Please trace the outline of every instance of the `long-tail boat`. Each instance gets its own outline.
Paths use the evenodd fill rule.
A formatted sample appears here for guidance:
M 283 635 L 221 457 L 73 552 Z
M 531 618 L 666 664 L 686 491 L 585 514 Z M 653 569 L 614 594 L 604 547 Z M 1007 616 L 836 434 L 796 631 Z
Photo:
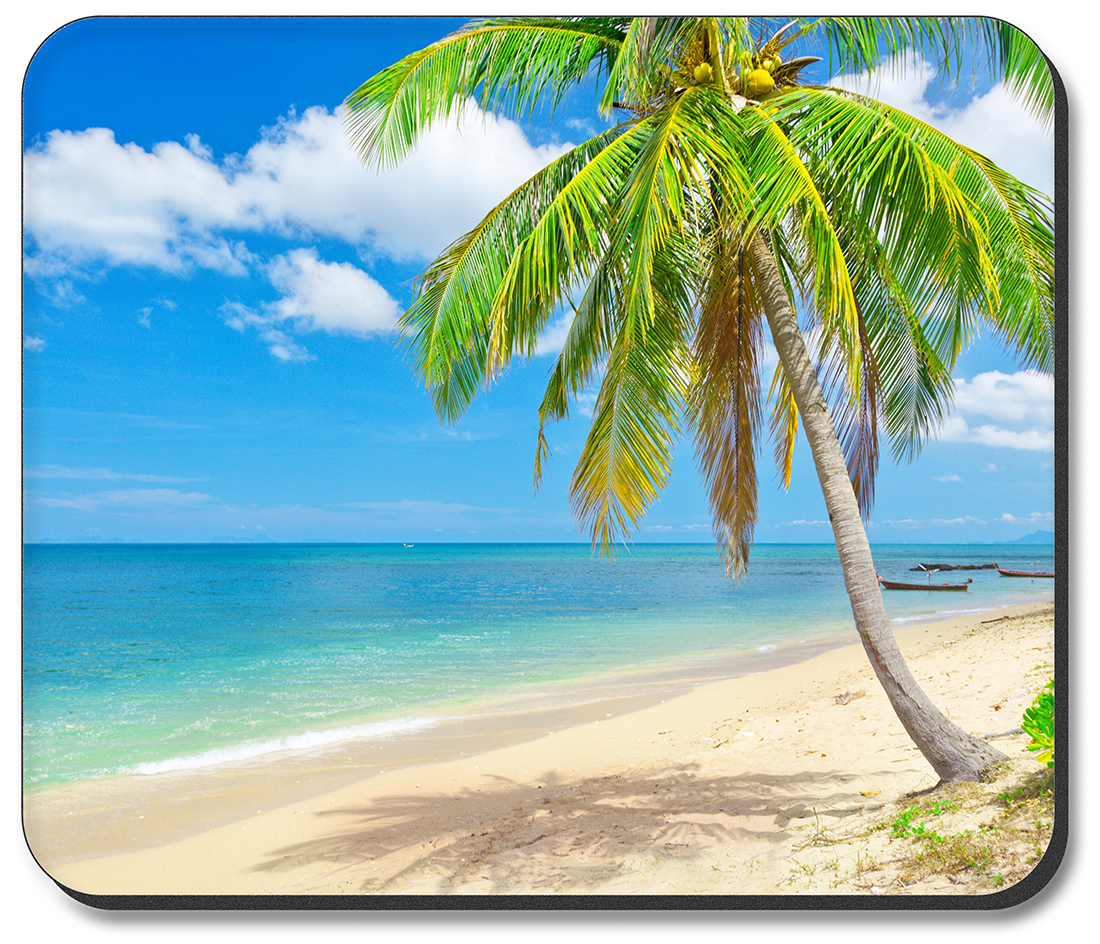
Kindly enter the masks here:
M 1003 569 L 998 567 L 997 570 L 1000 575 L 1006 577 L 1029 578 L 1055 578 L 1055 573 L 1037 572 L 1029 572 Z
M 967 591 L 969 584 L 973 581 L 969 580 L 962 584 L 949 584 L 945 583 L 939 584 L 915 584 L 891 581 L 886 580 L 879 575 L 879 581 L 885 589 L 896 590 L 941 591 Z

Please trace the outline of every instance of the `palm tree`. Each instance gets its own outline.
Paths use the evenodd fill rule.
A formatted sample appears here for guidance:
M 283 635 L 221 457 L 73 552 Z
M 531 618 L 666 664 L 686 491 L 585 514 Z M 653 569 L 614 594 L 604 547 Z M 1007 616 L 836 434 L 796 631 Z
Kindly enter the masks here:
M 674 440 L 687 426 L 705 480 L 718 544 L 735 581 L 747 563 L 757 508 L 756 456 L 766 402 L 782 483 L 788 484 L 799 419 L 805 430 L 829 513 L 859 636 L 900 721 L 943 781 L 970 780 L 1004 755 L 947 721 L 914 681 L 889 627 L 863 522 L 871 509 L 881 427 L 898 459 L 912 459 L 950 406 L 954 358 L 980 327 L 989 327 L 1015 349 L 1022 363 L 1049 372 L 1053 366 L 1053 235 L 1049 202 L 981 156 L 921 122 L 868 96 L 809 83 L 799 76 L 817 58 L 791 56 L 792 43 L 814 39 L 841 70 L 871 69 L 907 50 L 935 57 L 949 73 L 961 68 L 963 41 L 979 45 L 988 61 L 1038 113 L 1050 114 L 1054 93 L 1042 54 L 1012 26 L 989 20 L 831 18 L 788 23 L 740 18 L 509 18 L 478 21 L 385 69 L 348 97 L 348 130 L 363 160 L 380 167 L 400 162 L 427 127 L 458 116 L 472 99 L 485 110 L 554 108 L 569 91 L 597 88 L 599 109 L 618 120 L 530 178 L 428 266 L 403 321 L 411 357 L 444 420 L 453 421 L 514 356 L 533 356 L 541 329 L 567 305 L 574 318 L 540 406 L 534 481 L 549 453 L 543 425 L 568 415 L 570 398 L 599 381 L 593 422 L 569 488 L 575 514 L 605 553 L 628 535 L 669 477 Z M 780 360 L 768 394 L 762 397 L 760 370 L 765 320 Z

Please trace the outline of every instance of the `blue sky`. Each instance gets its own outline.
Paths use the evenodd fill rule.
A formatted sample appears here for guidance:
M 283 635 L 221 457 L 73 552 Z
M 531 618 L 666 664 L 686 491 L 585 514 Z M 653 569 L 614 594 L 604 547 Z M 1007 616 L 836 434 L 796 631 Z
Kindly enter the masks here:
M 532 483 L 537 408 L 560 330 L 549 330 L 542 355 L 517 365 L 452 428 L 441 425 L 400 352 L 392 324 L 410 300 L 411 281 L 432 257 L 528 175 L 600 126 L 587 100 L 559 114 L 553 126 L 494 118 L 432 133 L 405 167 L 380 177 L 359 166 L 344 137 L 338 109 L 343 98 L 378 69 L 450 31 L 457 20 L 92 19 L 68 25 L 43 44 L 27 72 L 24 96 L 24 538 L 29 541 L 563 541 L 586 540 L 569 516 L 568 480 L 588 426 L 583 400 L 571 419 L 547 431 L 554 456 L 538 493 Z M 916 463 L 898 467 L 884 456 L 869 533 L 872 541 L 995 541 L 1053 528 L 1053 383 L 1025 372 L 985 338 L 959 360 L 955 412 Z M 999 89 L 968 89 L 943 99 L 929 70 L 918 67 L 882 78 L 879 95 L 918 113 L 1048 193 L 1052 189 L 1053 141 Z M 801 447 L 790 492 L 780 491 L 763 446 L 758 541 L 831 541 L 809 454 Z M 685 441 L 670 484 L 634 539 L 710 541 L 706 502 Z

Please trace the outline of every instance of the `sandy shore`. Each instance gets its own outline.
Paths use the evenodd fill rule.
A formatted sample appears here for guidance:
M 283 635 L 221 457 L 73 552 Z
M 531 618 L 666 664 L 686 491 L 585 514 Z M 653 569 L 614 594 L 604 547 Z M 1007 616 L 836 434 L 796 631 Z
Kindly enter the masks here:
M 446 762 L 416 763 L 366 776 L 334 768 L 328 781 L 313 770 L 311 788 L 273 790 L 261 770 L 244 771 L 212 801 L 190 797 L 203 816 L 158 826 L 167 802 L 126 803 L 123 796 L 101 796 L 95 830 L 83 829 L 78 861 L 62 841 L 66 816 L 96 817 L 87 795 L 80 810 L 64 810 L 58 803 L 25 803 L 25 825 L 32 849 L 48 874 L 64 885 L 89 894 L 497 894 L 501 893 L 698 894 L 876 893 L 901 889 L 897 873 L 889 873 L 886 832 L 869 827 L 912 802 L 911 793 L 933 787 L 937 778 L 896 721 L 859 645 L 849 645 L 784 668 L 706 685 L 639 710 L 607 711 L 603 719 L 535 733 L 526 741 Z M 1025 775 L 1039 766 L 1024 749 L 1028 737 L 1010 733 L 1048 676 L 1053 658 L 1053 604 L 1027 604 L 896 631 L 914 675 L 946 714 L 973 734 L 1000 734 L 995 743 Z M 934 876 L 906 883 L 905 893 L 958 893 L 958 883 Z M 188 823 L 202 822 L 201 832 L 188 835 Z

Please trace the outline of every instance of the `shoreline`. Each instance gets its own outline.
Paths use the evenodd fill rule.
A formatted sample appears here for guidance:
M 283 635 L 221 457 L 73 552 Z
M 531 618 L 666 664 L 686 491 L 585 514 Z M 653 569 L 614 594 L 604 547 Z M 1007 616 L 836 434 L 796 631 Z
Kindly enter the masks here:
M 261 764 L 280 764 L 288 757 L 320 759 L 327 755 L 343 755 L 358 742 L 399 742 L 406 739 L 429 738 L 439 726 L 477 725 L 488 716 L 520 717 L 547 714 L 546 722 L 519 723 L 517 735 L 503 739 L 510 742 L 526 729 L 580 723 L 603 702 L 615 703 L 613 715 L 683 693 L 700 684 L 740 677 L 803 661 L 818 653 L 853 643 L 854 625 L 842 629 L 832 628 L 778 643 L 690 653 L 667 659 L 627 664 L 585 675 L 535 681 L 511 682 L 484 694 L 456 702 L 424 703 L 407 711 L 349 719 L 328 726 L 291 731 L 159 759 L 138 762 L 83 778 L 24 782 L 23 794 L 32 798 L 58 791 L 76 791 L 131 777 L 141 781 L 155 776 L 201 774 Z M 1037 594 L 1035 598 L 1001 605 L 942 609 L 935 612 L 891 617 L 892 630 L 1021 606 L 1052 602 L 1051 594 Z M 564 714 L 567 720 L 554 720 Z
M 160 845 L 252 816 L 257 805 L 264 809 L 306 800 L 386 772 L 461 759 L 533 741 L 543 736 L 655 706 L 714 682 L 747 677 L 803 662 L 821 653 L 851 645 L 852 632 L 828 633 L 811 640 L 683 657 L 669 666 L 632 665 L 616 671 L 550 682 L 522 683 L 458 706 L 439 706 L 389 734 L 349 738 L 315 748 L 275 750 L 236 760 L 143 773 L 128 771 L 85 780 L 32 785 L 24 791 L 24 814 L 37 824 L 39 847 L 51 863 L 62 864 Z M 101 844 L 120 819 L 120 813 L 143 821 L 141 833 L 127 839 L 122 847 L 104 853 Z
M 790 775 L 816 783 L 799 804 L 768 817 L 768 833 L 826 807 L 838 784 L 861 779 L 885 788 L 855 794 L 896 795 L 935 784 L 931 771 L 896 723 L 858 642 L 829 648 L 801 661 L 722 681 L 709 681 L 645 706 L 636 699 L 591 703 L 583 710 L 530 717 L 525 738 L 503 743 L 490 722 L 472 744 L 471 722 L 458 718 L 429 751 L 425 742 L 395 768 L 390 757 L 368 765 L 345 753 L 321 769 L 258 763 L 201 775 L 160 774 L 142 779 L 155 786 L 139 798 L 120 777 L 109 790 L 55 792 L 50 803 L 25 795 L 25 826 L 32 850 L 49 875 L 66 885 L 92 894 L 331 893 L 349 890 L 430 892 L 531 891 L 532 877 L 468 877 L 459 858 L 440 871 L 440 843 L 462 846 L 458 836 L 471 822 L 481 826 L 472 835 L 507 836 L 515 818 L 500 805 L 534 806 L 522 824 L 537 823 L 545 800 L 563 808 L 588 791 L 642 777 L 645 798 L 661 792 L 661 782 L 686 783 L 721 760 L 740 793 L 751 779 L 756 782 L 756 805 Z M 975 638 L 1008 631 L 1022 614 L 1052 613 L 1053 603 L 1029 603 L 932 622 L 895 625 L 895 632 L 919 680 L 939 706 L 976 733 L 1014 727 L 1032 696 L 1017 683 L 992 681 L 993 670 L 1018 669 L 1019 655 Z M 621 858 L 572 847 L 554 852 L 547 867 L 606 861 L 573 891 L 605 891 L 623 881 Z M 967 672 L 991 674 L 978 691 L 1009 684 L 995 707 L 974 704 L 973 683 L 959 688 L 955 665 L 935 666 L 949 650 L 967 646 L 975 650 L 964 662 Z M 361 840 L 373 851 L 330 860 L 324 849 L 362 844 L 339 836 L 351 822 L 394 823 Z M 570 832 L 568 818 L 506 852 L 524 875 L 524 847 L 560 845 Z M 795 770 L 769 750 L 785 740 L 797 745 Z M 867 746 L 896 755 L 869 771 Z M 1051 631 L 1031 628 L 1032 641 L 1052 651 Z M 626 882 L 627 892 L 653 890 L 651 877 Z M 618 808 L 626 821 L 643 814 L 628 804 Z M 837 713 L 850 716 L 850 728 L 837 727 Z M 414 882 L 411 862 L 428 869 Z M 954 674 L 955 688 L 943 685 Z

